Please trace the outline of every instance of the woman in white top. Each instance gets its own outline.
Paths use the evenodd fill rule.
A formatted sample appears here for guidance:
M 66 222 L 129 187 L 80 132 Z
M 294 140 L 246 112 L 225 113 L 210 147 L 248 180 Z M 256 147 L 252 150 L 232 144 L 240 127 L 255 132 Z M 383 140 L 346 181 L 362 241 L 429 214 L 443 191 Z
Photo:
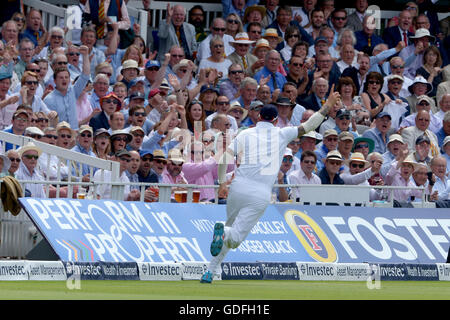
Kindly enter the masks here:
M 221 74 L 222 78 L 228 78 L 228 69 L 232 62 L 224 57 L 224 41 L 220 36 L 216 35 L 211 38 L 210 43 L 211 56 L 207 58 L 201 59 L 199 66 L 199 70 L 204 69 L 212 68 L 217 70 Z

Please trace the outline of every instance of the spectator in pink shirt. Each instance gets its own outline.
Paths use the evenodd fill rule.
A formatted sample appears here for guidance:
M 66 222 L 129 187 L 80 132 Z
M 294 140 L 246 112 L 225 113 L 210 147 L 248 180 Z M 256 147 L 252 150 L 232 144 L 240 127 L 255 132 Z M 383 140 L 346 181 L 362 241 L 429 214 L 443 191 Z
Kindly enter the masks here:
M 184 173 L 182 172 L 182 168 L 185 161 L 182 156 L 180 150 L 174 148 L 169 151 L 168 159 L 166 167 L 162 174 L 162 183 L 173 184 L 186 184 L 188 183 L 184 176 Z M 184 190 L 184 188 L 172 188 L 172 191 Z

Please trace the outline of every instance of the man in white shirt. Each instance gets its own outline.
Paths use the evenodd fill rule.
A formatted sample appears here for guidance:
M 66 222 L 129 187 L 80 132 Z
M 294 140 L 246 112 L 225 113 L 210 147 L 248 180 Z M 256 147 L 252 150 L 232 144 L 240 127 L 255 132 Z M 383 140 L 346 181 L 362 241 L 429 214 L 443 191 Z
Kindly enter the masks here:
M 120 171 L 119 182 L 128 183 L 130 182 L 128 176 L 126 175 L 126 171 L 131 160 L 131 156 L 130 152 L 125 149 L 122 149 L 113 156 L 112 160 L 120 162 Z M 111 183 L 105 183 L 103 184 L 99 184 L 96 189 L 96 195 L 97 199 L 111 199 L 111 195 L 112 187 Z M 140 198 L 140 191 L 136 189 L 130 190 L 130 184 L 124 185 L 124 201 L 138 201 Z M 112 172 L 108 170 L 102 170 L 97 170 L 93 178 L 94 183 L 97 182 L 111 182 L 111 178 Z
M 321 184 L 320 178 L 314 173 L 317 157 L 315 153 L 311 151 L 307 150 L 302 153 L 300 161 L 300 169 L 292 172 L 288 177 L 289 184 Z M 291 189 L 290 198 L 297 202 L 300 200 L 301 187 L 296 187 Z

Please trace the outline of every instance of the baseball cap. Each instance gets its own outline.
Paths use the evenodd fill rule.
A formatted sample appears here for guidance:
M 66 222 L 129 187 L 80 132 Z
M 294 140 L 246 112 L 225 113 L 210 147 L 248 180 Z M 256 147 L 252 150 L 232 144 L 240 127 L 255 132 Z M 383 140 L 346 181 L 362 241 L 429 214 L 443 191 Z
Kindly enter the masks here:
M 147 69 L 152 67 L 156 67 L 160 68 L 161 66 L 159 61 L 155 60 L 148 60 L 146 64 L 145 63 L 145 68 Z
M 284 153 L 284 157 L 288 156 L 293 157 L 293 154 L 291 149 L 290 148 L 286 148 L 285 152 Z
M 28 127 L 27 129 L 26 127 L 25 134 L 28 135 L 38 135 L 42 137 L 43 135 L 44 137 L 44 134 L 41 129 L 40 129 L 37 127 Z
M 404 141 L 401 135 L 397 134 L 391 134 L 389 137 L 389 139 L 388 144 L 395 141 L 402 142 L 400 143 L 404 144 Z
M 385 116 L 388 116 L 392 121 L 392 118 L 390 114 L 386 112 L 383 111 L 383 112 L 378 113 L 377 117 L 376 115 L 376 119 L 381 118 Z
M 444 146 L 448 143 L 450 142 L 450 136 L 448 136 L 444 139 L 442 147 L 443 146 Z
M 350 110 L 349 112 L 348 110 L 343 108 L 344 109 L 339 109 L 336 114 L 336 118 L 340 118 L 339 119 L 345 116 L 351 116 Z
M 355 141 L 354 140 L 354 135 L 347 131 L 344 131 L 340 133 L 339 136 L 338 135 L 340 141 L 349 140 Z
M 150 99 L 155 96 L 155 95 L 160 93 L 161 92 L 160 89 L 156 88 L 157 89 L 152 89 L 149 93 L 148 98 Z
M 290 100 L 289 98 L 285 97 L 278 97 L 276 101 L 276 105 L 287 106 L 291 106 L 293 105 Z
M 255 100 L 250 103 L 249 111 L 250 110 L 254 110 L 258 108 L 260 108 L 265 104 L 259 100 Z
M 262 108 L 259 115 L 261 118 L 262 119 L 268 121 L 272 121 L 278 117 L 278 112 L 276 106 L 275 106 L 271 104 L 267 104 L 262 107 Z
M 428 142 L 426 143 L 430 144 L 430 140 L 426 135 L 422 135 L 418 137 L 415 142 L 416 145 L 421 144 L 423 142 Z
M 334 135 L 338 136 L 338 134 L 336 130 L 332 129 L 328 129 L 324 132 L 323 137 L 325 138 L 329 136 Z
M 151 155 L 152 160 L 153 159 L 153 155 L 151 150 L 145 149 L 141 150 L 139 152 L 141 158 L 142 158 L 147 155 Z
M 124 149 L 117 151 L 115 154 L 116 157 L 120 157 L 125 155 L 126 156 L 130 156 L 131 158 L 131 155 L 129 151 L 125 149 Z
M 201 88 L 200 93 L 203 93 L 207 91 L 212 91 L 218 94 L 219 94 L 218 90 L 212 85 L 203 85 Z
M 318 44 L 317 43 L 322 41 L 327 43 L 328 45 L 328 41 L 325 37 L 319 36 L 319 37 L 315 39 L 314 44 Z
M 138 91 L 131 93 L 129 100 L 131 100 L 129 101 L 136 99 L 141 99 L 145 100 L 145 97 L 143 93 Z

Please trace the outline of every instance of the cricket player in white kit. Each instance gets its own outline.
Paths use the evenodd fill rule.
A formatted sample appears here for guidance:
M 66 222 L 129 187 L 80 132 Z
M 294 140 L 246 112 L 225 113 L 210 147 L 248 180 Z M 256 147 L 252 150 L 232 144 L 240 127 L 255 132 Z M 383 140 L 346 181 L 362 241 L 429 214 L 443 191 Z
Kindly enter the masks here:
M 238 134 L 220 160 L 218 168 L 219 185 L 219 196 L 223 197 L 227 196 L 227 220 L 225 224 L 219 222 L 215 224 L 213 239 L 210 250 L 213 257 L 210 263 L 208 270 L 201 278 L 201 283 L 211 283 L 215 274 L 221 274 L 221 264 L 229 250 L 238 247 L 264 213 L 270 202 L 273 186 L 276 180 L 284 153 L 289 142 L 316 128 L 321 124 L 328 112 L 340 99 L 339 94 L 332 89 L 329 98 L 319 111 L 314 114 L 309 120 L 297 127 L 287 127 L 281 128 L 275 127 L 278 115 L 276 107 L 272 105 L 266 105 L 261 109 L 258 122 L 255 127 L 247 129 Z M 234 160 L 236 155 L 238 164 L 229 192 L 226 183 L 226 172 L 227 164 Z

